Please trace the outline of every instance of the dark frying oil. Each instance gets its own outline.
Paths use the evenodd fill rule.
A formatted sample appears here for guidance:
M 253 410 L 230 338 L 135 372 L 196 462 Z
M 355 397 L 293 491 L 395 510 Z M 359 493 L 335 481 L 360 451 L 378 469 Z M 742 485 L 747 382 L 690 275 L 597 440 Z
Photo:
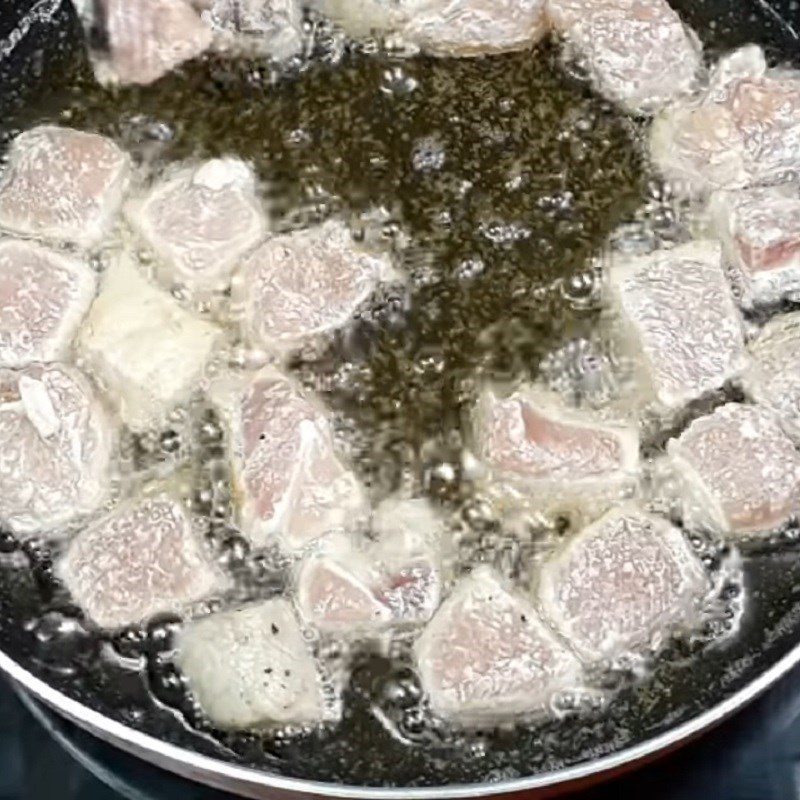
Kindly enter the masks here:
M 106 90 L 94 83 L 71 18 L 62 14 L 64 46 L 25 56 L 31 70 L 50 70 L 36 95 L 4 95 L 10 110 L 0 123 L 4 140 L 43 120 L 107 133 L 133 152 L 144 169 L 155 170 L 180 159 L 233 154 L 252 162 L 262 181 L 275 229 L 292 228 L 335 214 L 346 217 L 360 236 L 382 238 L 395 255 L 398 273 L 326 347 L 296 358 L 291 367 L 328 402 L 357 469 L 377 498 L 400 487 L 437 498 L 479 543 L 494 532 L 490 550 L 502 549 L 495 522 L 485 519 L 458 474 L 465 414 L 480 381 L 533 378 L 546 354 L 593 331 L 593 258 L 616 226 L 635 219 L 635 210 L 659 196 L 639 157 L 639 125 L 621 116 L 560 65 L 556 48 L 546 43 L 531 52 L 477 60 L 402 59 L 345 47 L 337 35 L 318 27 L 310 61 L 280 76 L 263 63 L 209 59 L 145 88 Z M 718 701 L 786 651 L 800 627 L 800 567 L 794 552 L 755 555 L 747 566 L 748 611 L 739 635 L 693 655 L 691 642 L 677 643 L 662 655 L 642 684 L 625 686 L 604 712 L 497 731 L 461 733 L 429 718 L 402 641 L 387 655 L 359 654 L 346 692 L 344 720 L 335 728 L 294 736 L 227 735 L 210 728 L 192 708 L 168 658 L 173 621 L 157 621 L 148 629 L 105 638 L 88 628 L 52 576 L 51 551 L 45 544 L 20 547 L 8 537 L 0 543 L 0 647 L 49 682 L 101 712 L 175 744 L 289 775 L 356 784 L 423 785 L 500 780 L 558 768 L 638 742 Z M 667 207 L 650 221 L 670 230 Z

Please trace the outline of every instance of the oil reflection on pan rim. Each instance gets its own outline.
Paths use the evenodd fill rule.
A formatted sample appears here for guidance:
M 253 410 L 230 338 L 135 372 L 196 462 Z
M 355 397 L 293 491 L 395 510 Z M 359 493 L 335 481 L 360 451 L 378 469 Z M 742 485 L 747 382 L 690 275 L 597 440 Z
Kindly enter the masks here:
M 763 693 L 800 662 L 800 644 L 796 644 L 787 654 L 751 682 L 715 706 L 674 728 L 636 745 L 607 756 L 553 772 L 492 783 L 413 788 L 382 788 L 326 783 L 286 777 L 228 763 L 169 744 L 130 728 L 91 709 L 53 688 L 18 664 L 5 653 L 0 650 L 0 669 L 22 689 L 81 728 L 132 755 L 182 777 L 245 797 L 256 798 L 312 798 L 316 797 L 407 800 L 470 798 L 541 792 L 542 796 L 595 783 L 667 753 L 721 722 Z

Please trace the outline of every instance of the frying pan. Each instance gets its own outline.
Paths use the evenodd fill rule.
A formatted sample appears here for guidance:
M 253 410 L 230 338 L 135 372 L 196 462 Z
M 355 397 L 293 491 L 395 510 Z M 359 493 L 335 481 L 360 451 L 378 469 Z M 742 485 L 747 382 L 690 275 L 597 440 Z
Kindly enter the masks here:
M 346 697 L 347 712 L 339 728 L 286 738 L 222 733 L 199 721 L 170 667 L 168 656 L 176 619 L 156 619 L 148 629 L 106 637 L 88 627 L 52 575 L 53 550 L 44 542 L 18 543 L 9 535 L 0 535 L 0 668 L 27 692 L 90 732 L 135 755 L 188 778 L 249 797 L 350 797 L 435 798 L 550 795 L 609 777 L 684 744 L 752 700 L 800 662 L 800 559 L 794 530 L 780 541 L 742 553 L 742 585 L 728 587 L 730 613 L 742 595 L 746 598 L 736 634 L 704 643 L 672 642 L 641 682 L 621 682 L 612 703 L 600 712 L 496 730 L 461 732 L 412 725 L 408 717 L 409 700 L 389 690 L 414 681 L 378 652 L 357 653 Z M 445 248 L 415 204 L 423 194 L 434 209 L 439 189 L 408 173 L 408 148 L 380 116 L 372 129 L 362 107 L 376 102 L 345 82 L 349 74 L 386 75 L 386 65 L 358 58 L 320 74 L 290 76 L 285 87 L 252 88 L 253 64 L 242 65 L 240 86 L 212 63 L 163 82 L 160 88 L 103 94 L 89 84 L 82 30 L 70 6 L 57 0 L 19 0 L 0 11 L 0 128 L 5 143 L 18 130 L 43 119 L 67 119 L 131 136 L 129 121 L 170 117 L 169 95 L 189 81 L 188 103 L 173 110 L 171 157 L 179 157 L 198 140 L 209 154 L 231 148 L 250 156 L 265 149 L 277 154 L 269 167 L 276 194 L 287 194 L 280 175 L 293 171 L 292 153 L 284 134 L 323 119 L 335 143 L 331 187 L 349 209 L 388 203 L 398 194 L 426 246 Z M 674 4 L 702 38 L 710 55 L 752 40 L 764 46 L 773 61 L 800 64 L 800 14 L 793 0 L 677 0 Z M 404 70 L 430 82 L 454 125 L 456 106 L 467 122 L 458 135 L 470 146 L 514 149 L 514 140 L 482 118 L 470 122 L 468 104 L 459 100 L 471 85 L 513 65 L 525 69 L 535 57 L 523 54 L 484 62 L 392 65 L 395 77 Z M 564 248 L 553 254 L 562 278 L 546 285 L 564 288 L 563 277 L 582 264 L 624 214 L 641 194 L 641 181 L 636 178 L 612 186 L 608 202 L 595 204 L 602 223 L 585 212 L 586 247 Z M 603 125 L 614 114 L 581 84 L 548 73 L 558 57 L 544 44 L 536 79 L 559 100 L 549 106 L 568 116 L 559 103 L 572 91 Z M 221 116 L 246 102 L 249 109 L 273 102 L 288 117 L 278 132 L 261 118 L 262 133 L 248 138 Z M 441 437 L 435 456 L 422 455 L 418 463 L 427 491 L 454 502 L 430 465 L 447 449 Z M 477 314 L 463 287 L 456 292 L 444 278 L 438 291 L 446 292 L 450 325 L 460 312 Z M 365 322 L 342 347 L 360 350 L 367 361 L 383 348 Z M 505 297 L 485 296 L 479 302 L 505 322 L 514 329 L 519 310 Z M 401 420 L 413 441 L 430 439 L 424 409 Z M 565 333 L 546 327 L 550 307 L 545 301 L 533 321 L 539 338 L 550 341 Z M 359 161 L 361 149 L 383 148 L 382 172 L 359 177 L 372 166 Z M 491 262 L 493 250 L 467 235 L 462 252 L 477 254 L 469 263 Z M 462 370 L 471 369 L 485 357 L 478 337 L 468 348 Z M 211 130 L 199 129 L 191 104 L 201 104 Z M 420 386 L 404 397 L 407 410 L 426 397 Z M 523 257 L 506 242 L 501 242 L 503 263 Z M 581 184 L 583 158 L 569 165 L 570 178 Z M 529 339 L 521 347 L 523 361 L 541 354 Z M 419 119 L 409 112 L 402 124 L 421 131 Z M 417 298 L 435 302 L 418 279 Z M 494 203 L 489 178 L 482 210 Z M 427 274 L 418 260 L 410 262 L 411 274 Z M 426 119 L 437 115 L 436 103 L 420 112 Z M 607 163 L 620 154 L 612 148 L 600 154 Z M 326 158 L 327 137 L 321 136 L 318 157 Z M 315 92 L 325 98 L 321 108 L 309 99 Z M 329 44 L 319 55 L 322 62 L 337 46 Z M 496 350 L 505 343 L 501 332 L 492 340 Z M 412 379 L 399 370 L 393 385 Z M 447 388 L 436 383 L 436 397 L 446 397 Z M 558 242 L 560 228 L 543 230 Z M 437 341 L 445 352 L 449 341 L 443 333 Z M 84 89 L 90 100 L 74 105 Z M 580 330 L 580 312 L 569 323 Z M 529 174 L 535 194 L 537 173 Z M 576 238 L 567 228 L 564 241 Z

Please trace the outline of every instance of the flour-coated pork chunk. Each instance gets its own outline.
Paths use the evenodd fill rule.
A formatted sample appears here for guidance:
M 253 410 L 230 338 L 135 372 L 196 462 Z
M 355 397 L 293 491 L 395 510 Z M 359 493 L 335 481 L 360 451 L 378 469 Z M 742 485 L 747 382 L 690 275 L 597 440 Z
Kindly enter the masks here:
M 116 426 L 101 404 L 89 380 L 76 369 L 62 364 L 35 364 L 18 371 L 0 369 L 0 522 L 22 535 L 43 532 L 59 535 L 58 528 L 97 510 L 108 496 L 113 445 L 116 438 Z
M 778 415 L 784 428 L 796 439 L 800 438 L 800 311 L 773 317 L 764 327 L 750 347 L 751 363 L 743 377 L 744 389 L 748 396 L 760 404 L 770 408 Z
M 366 513 L 366 497 L 361 485 L 336 454 L 329 421 L 320 406 L 287 377 L 269 366 L 258 373 L 219 379 L 212 390 L 216 405 L 225 422 L 240 525 L 246 536 L 256 545 L 263 545 L 276 535 L 289 547 L 301 549 L 325 534 L 347 529 Z
M 721 534 L 750 535 L 773 531 L 785 525 L 800 508 L 800 456 L 773 411 L 763 407 L 730 403 L 693 422 L 680 437 L 669 442 L 668 453 L 683 487 L 686 518 L 690 523 L 699 524 Z
M 722 242 L 726 265 L 730 270 L 733 284 L 737 289 L 743 306 L 747 308 L 771 306 L 800 294 L 800 186 L 787 185 L 769 188 L 763 187 L 716 193 L 712 198 L 710 209 Z
M 15 234 L 59 242 L 73 243 L 85 248 L 90 248 L 100 243 L 109 231 L 120 208 L 130 172 L 130 158 L 109 139 L 99 135 L 66 128 L 46 125 L 34 128 L 19 135 L 12 143 L 7 164 L 0 178 L 0 227 Z
M 147 85 L 156 81 L 183 63 L 199 56 L 211 45 L 212 32 L 186 0 L 95 0 L 81 4 L 85 7 L 82 15 L 86 26 L 91 31 L 90 38 L 102 44 L 91 53 L 97 79 L 104 83 L 133 84 Z
M 204 598 L 221 585 L 221 578 L 208 559 L 189 513 L 178 500 L 166 492 L 147 497 L 141 497 L 120 506 L 107 516 L 82 531 L 73 539 L 58 566 L 59 573 L 76 602 L 98 626 L 111 629 L 143 622 L 155 614 L 180 611 L 189 604 Z
M 323 696 L 321 676 L 314 657 L 298 623 L 290 603 L 283 599 L 275 599 L 216 614 L 188 623 L 179 637 L 177 662 L 201 708 L 215 724 L 223 728 L 258 729 L 284 724 L 313 724 L 325 720 L 330 712 Z
M 697 37 L 682 22 L 680 18 L 665 0 L 548 0 L 548 14 L 555 29 L 563 35 L 578 61 L 584 66 L 599 92 L 632 113 L 651 113 L 675 98 L 686 94 L 695 88 L 702 66 L 702 53 Z
M 547 712 L 558 691 L 577 687 L 580 668 L 575 657 L 554 636 L 540 619 L 532 603 L 506 588 L 499 576 L 486 567 L 480 567 L 459 582 L 428 624 L 415 644 L 415 655 L 422 686 L 435 713 L 469 724 L 485 724 L 510 718 Z
M 109 268 L 103 277 L 99 294 L 89 312 L 78 338 L 79 353 L 118 411 L 123 421 L 135 432 L 162 424 L 171 409 L 190 398 L 198 388 L 215 344 L 220 340 L 221 332 L 217 326 L 198 318 L 183 308 L 166 292 L 151 284 L 128 255 L 123 253 Z
M 694 242 L 673 249 L 628 259 L 622 258 L 611 264 L 609 280 L 613 307 L 622 323 L 624 342 L 641 362 L 641 377 L 646 389 L 661 406 L 669 411 L 676 410 L 740 375 L 746 364 L 746 356 L 742 323 L 721 265 L 720 249 L 716 243 Z
M 626 505 L 612 511 L 570 538 L 543 566 L 539 578 L 538 595 L 545 613 L 558 631 L 585 659 L 593 660 L 657 650 L 671 631 L 697 626 L 700 616 L 699 606 L 710 590 L 710 581 L 700 562 L 681 532 L 667 521 Z
M 248 166 L 236 158 L 212 159 L 196 167 L 187 167 L 157 184 L 144 199 L 128 205 L 128 216 L 134 226 L 165 266 L 172 281 L 193 289 L 223 290 L 229 285 L 231 275 L 241 257 L 262 239 L 266 228 L 264 216 L 256 195 L 255 178 Z
M 67 360 L 78 328 L 94 298 L 97 280 L 92 269 L 83 261 L 62 255 L 29 241 L 7 239 L 0 242 L 0 367 L 20 368 L 36 362 L 49 362 Z
M 329 221 L 318 227 L 272 237 L 245 258 L 234 292 L 242 304 L 246 329 L 253 341 L 280 353 L 296 348 L 312 337 L 339 328 L 348 321 L 361 303 L 367 299 L 390 266 L 387 257 L 373 255 L 356 244 L 347 228 L 341 222 Z

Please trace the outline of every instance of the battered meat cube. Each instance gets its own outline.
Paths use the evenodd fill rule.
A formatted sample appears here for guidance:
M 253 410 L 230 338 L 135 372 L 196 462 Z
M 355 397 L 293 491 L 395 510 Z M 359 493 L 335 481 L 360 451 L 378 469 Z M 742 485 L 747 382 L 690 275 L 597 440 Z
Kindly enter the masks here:
M 122 202 L 130 171 L 130 158 L 108 139 L 95 134 L 53 126 L 39 126 L 19 135 L 12 143 L 7 164 L 0 180 L 0 227 L 13 233 L 61 242 L 70 242 L 87 249 L 97 245 L 109 231 Z
M 383 630 L 393 622 L 390 608 L 379 600 L 377 589 L 380 577 L 367 557 L 357 551 L 349 542 L 325 540 L 323 550 L 310 556 L 302 563 L 297 576 L 297 598 L 301 615 L 310 624 L 325 633 L 356 634 L 360 635 Z
M 429 55 L 448 57 L 471 57 L 524 49 L 536 43 L 547 33 L 548 25 L 544 12 L 545 0 L 402 0 L 398 3 L 390 0 L 317 0 L 316 5 L 339 22 L 352 36 L 361 36 L 375 32 L 394 32 Z
M 780 417 L 782 425 L 795 439 L 800 440 L 800 311 L 778 316 L 768 322 L 750 347 L 751 363 L 743 377 L 744 389 L 748 396 L 760 404 L 769 407 Z
M 130 221 L 166 266 L 171 279 L 192 289 L 223 290 L 229 285 L 230 276 L 241 257 L 261 240 L 266 230 L 265 219 L 256 195 L 254 175 L 247 165 L 237 159 L 227 158 L 210 160 L 197 167 L 186 168 L 156 186 L 143 201 L 129 204 L 127 211 Z
M 494 479 L 524 486 L 526 493 L 534 492 L 537 500 L 565 510 L 576 504 L 585 503 L 635 487 L 638 468 L 638 434 L 634 426 L 602 422 L 591 412 L 568 409 L 553 395 L 539 390 L 524 389 L 503 400 L 487 389 L 480 399 L 474 421 L 478 456 L 489 469 Z
M 19 368 L 37 362 L 51 362 L 67 359 L 75 334 L 94 297 L 96 286 L 95 273 L 83 262 L 64 256 L 28 241 L 8 239 L 0 242 L 0 367 Z
M 402 500 L 391 498 L 379 506 L 373 519 L 373 528 L 379 539 L 370 545 L 359 549 L 345 537 L 328 536 L 318 551 L 305 560 L 298 573 L 298 603 L 303 617 L 318 629 L 328 633 L 362 634 L 382 631 L 391 626 L 420 624 L 430 618 L 438 606 L 441 587 L 441 524 L 425 499 Z
M 700 616 L 700 605 L 711 589 L 710 580 L 699 559 L 678 529 L 663 519 L 647 514 L 632 506 L 626 506 L 611 511 L 573 537 L 543 565 L 539 578 L 538 595 L 545 614 L 563 637 L 588 661 L 658 650 L 666 635 L 679 628 L 696 626 Z
M 96 510 L 106 500 L 113 444 L 115 440 L 115 426 L 98 401 L 88 380 L 74 368 L 59 364 L 41 365 L 36 364 L 19 371 L 0 369 L 0 522 L 16 533 L 25 535 L 45 531 L 57 536 L 55 529 Z
M 329 221 L 317 228 L 276 236 L 268 240 L 245 259 L 240 276 L 236 279 L 234 294 L 243 307 L 246 328 L 252 339 L 277 352 L 284 352 L 300 345 L 311 337 L 341 326 L 349 320 L 359 305 L 366 299 L 389 268 L 389 258 L 369 254 L 354 243 L 348 230 L 341 222 Z
M 331 718 L 335 710 L 324 700 L 322 676 L 289 602 L 283 599 L 273 599 L 227 612 L 217 613 L 189 623 L 179 636 L 177 661 L 202 709 L 215 724 L 223 728 L 264 728 L 278 724 L 314 724 Z
M 186 0 L 94 0 L 80 3 L 79 11 L 89 32 L 89 40 L 102 42 L 102 50 L 93 50 L 92 55 L 96 76 L 102 83 L 137 84 L 144 85 L 151 84 L 181 64 L 202 54 L 211 44 L 213 33 Z
M 749 308 L 775 305 L 788 298 L 800 295 L 800 189 L 795 186 L 780 186 L 772 188 L 755 188 L 729 192 L 719 192 L 712 197 L 710 209 L 722 242 L 725 259 L 731 270 L 732 281 L 743 306 Z
M 532 46 L 547 33 L 548 27 L 544 11 L 544 0 L 408 0 L 407 7 L 408 21 L 402 31 L 404 37 L 418 46 L 427 54 L 448 57 L 467 57 L 521 50 Z
M 584 66 L 599 92 L 634 114 L 654 112 L 675 98 L 695 89 L 702 66 L 702 53 L 697 37 L 687 28 L 665 0 L 547 0 L 547 11 L 554 28 L 563 35 L 578 61 Z
M 800 72 L 783 69 L 767 69 L 763 51 L 751 44 L 722 59 L 713 74 L 707 91 L 700 97 L 668 108 L 654 124 L 651 136 L 651 156 L 658 169 L 669 179 L 695 193 L 721 188 L 734 188 L 779 181 L 785 177 L 800 175 Z
M 217 35 L 218 45 L 223 49 L 270 57 L 280 62 L 302 52 L 303 43 L 301 6 L 296 0 L 204 0 L 202 18 Z
M 166 491 L 138 498 L 121 506 L 77 535 L 58 564 L 57 571 L 77 603 L 99 627 L 111 629 L 140 623 L 159 613 L 178 612 L 191 603 L 206 597 L 222 585 L 221 576 L 206 557 L 191 518 L 179 500 Z
M 621 318 L 627 344 L 631 342 L 642 363 L 642 380 L 659 404 L 668 411 L 676 410 L 740 375 L 747 363 L 743 337 L 742 323 L 720 263 L 721 259 L 719 245 L 708 242 L 694 242 L 669 250 L 659 251 L 647 256 L 619 260 L 611 266 L 610 277 L 612 304 Z
M 116 406 L 123 421 L 134 431 L 141 431 L 161 423 L 169 412 L 197 389 L 213 347 L 222 334 L 215 325 L 196 318 L 177 304 L 168 294 L 150 285 L 127 254 L 123 254 L 104 275 L 99 295 L 92 306 L 78 338 L 79 351 L 88 366 Z
M 269 367 L 246 378 L 220 379 L 212 389 L 212 395 L 228 429 L 228 440 L 241 528 L 255 545 L 264 545 L 276 534 L 291 548 L 302 548 L 326 533 L 348 529 L 366 510 L 365 493 L 352 472 L 336 456 L 329 423 L 324 413 L 287 377 Z
M 415 643 L 415 655 L 422 686 L 435 713 L 468 724 L 480 724 L 506 718 L 545 712 L 559 691 L 577 687 L 579 679 L 579 665 L 576 659 L 548 630 L 529 601 L 507 590 L 498 575 L 486 567 L 479 567 L 468 577 L 461 579 Z
M 390 497 L 379 504 L 373 514 L 372 529 L 378 539 L 368 555 L 381 571 L 382 576 L 378 589 L 378 596 L 382 603 L 389 608 L 394 624 L 415 624 L 429 620 L 439 605 L 443 579 L 444 530 L 442 521 L 428 500 L 421 498 L 408 498 Z
M 767 408 L 731 403 L 717 409 L 711 414 L 694 421 L 680 437 L 669 442 L 668 454 L 682 485 L 684 496 L 684 517 L 689 525 L 703 527 L 718 533 L 745 536 L 775 531 L 785 525 L 800 508 L 800 455 L 784 431 L 777 416 Z

